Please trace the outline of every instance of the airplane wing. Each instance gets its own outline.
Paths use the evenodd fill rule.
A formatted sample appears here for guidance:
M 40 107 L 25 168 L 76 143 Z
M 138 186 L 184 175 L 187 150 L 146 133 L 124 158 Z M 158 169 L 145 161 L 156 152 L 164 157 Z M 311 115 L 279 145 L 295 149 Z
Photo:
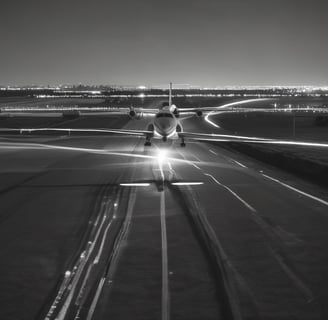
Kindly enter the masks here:
M 247 143 L 260 144 L 283 145 L 328 148 L 328 143 L 323 143 L 306 141 L 270 139 L 257 137 L 252 137 L 232 135 L 222 134 L 210 134 L 187 132 L 178 132 L 178 137 L 181 138 L 193 141 L 206 142 L 222 142 Z M 109 135 L 116 134 L 126 136 L 130 136 L 150 138 L 153 137 L 153 131 L 143 130 L 115 129 L 84 129 L 62 128 L 0 128 L 0 134 L 34 134 L 32 133 L 41 134 L 55 134 L 53 133 L 70 135 L 79 134 L 96 134 Z
M 116 129 L 84 129 L 62 128 L 0 128 L 0 133 L 9 134 L 15 133 L 22 134 L 29 134 L 33 133 L 48 134 L 56 133 L 71 134 L 105 134 L 103 135 L 112 134 L 118 134 L 130 136 L 139 136 L 143 137 L 152 136 L 153 132 L 154 131 L 140 130 Z

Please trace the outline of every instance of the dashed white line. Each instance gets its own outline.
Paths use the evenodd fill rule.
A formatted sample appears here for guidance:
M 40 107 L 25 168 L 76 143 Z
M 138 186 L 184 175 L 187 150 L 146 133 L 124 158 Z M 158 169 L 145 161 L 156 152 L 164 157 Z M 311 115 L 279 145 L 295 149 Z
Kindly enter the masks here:
M 231 159 L 233 162 L 240 166 L 244 168 L 246 168 L 248 167 L 239 162 L 233 159 Z
M 258 211 L 254 208 L 243 199 L 231 189 L 218 181 L 215 177 L 210 174 L 206 173 L 203 174 L 210 177 L 211 177 L 214 182 L 220 186 L 226 189 L 227 190 L 241 202 L 250 210 L 253 212 L 257 212 Z
M 210 149 L 209 150 L 210 152 L 215 155 L 218 155 L 216 152 Z
M 267 175 L 262 173 L 263 176 L 283 186 L 300 194 L 318 202 L 327 206 L 328 206 L 328 202 L 322 199 L 307 193 L 289 185 L 279 180 Z
M 199 162 L 202 162 L 202 160 L 198 157 L 195 155 L 192 156 Z

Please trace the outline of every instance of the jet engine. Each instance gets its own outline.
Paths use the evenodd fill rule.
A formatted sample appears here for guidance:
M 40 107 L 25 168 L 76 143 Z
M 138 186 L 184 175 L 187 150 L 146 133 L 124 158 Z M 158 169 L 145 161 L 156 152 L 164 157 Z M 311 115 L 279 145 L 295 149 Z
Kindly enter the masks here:
M 140 119 L 141 117 L 141 113 L 134 109 L 135 108 L 131 106 L 129 109 L 128 114 L 131 119 Z
M 202 117 L 203 113 L 201 110 L 196 110 L 196 113 L 197 117 Z
M 129 114 L 129 115 L 131 118 L 135 118 L 137 114 L 133 107 L 130 107 Z

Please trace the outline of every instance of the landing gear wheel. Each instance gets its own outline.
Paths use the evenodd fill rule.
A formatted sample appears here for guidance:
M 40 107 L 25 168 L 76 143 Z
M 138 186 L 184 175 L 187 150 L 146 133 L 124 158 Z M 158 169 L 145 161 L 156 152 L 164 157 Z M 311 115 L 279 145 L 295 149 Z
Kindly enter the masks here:
M 144 146 L 151 146 L 151 142 L 150 141 L 146 141 L 144 144 Z
M 181 147 L 186 147 L 186 146 L 185 142 L 181 142 Z

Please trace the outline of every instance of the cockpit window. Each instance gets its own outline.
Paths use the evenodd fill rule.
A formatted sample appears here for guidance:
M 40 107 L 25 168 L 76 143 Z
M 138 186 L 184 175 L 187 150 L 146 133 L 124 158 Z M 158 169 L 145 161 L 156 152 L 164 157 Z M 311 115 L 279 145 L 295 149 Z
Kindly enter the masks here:
M 173 118 L 173 115 L 170 113 L 158 113 L 156 116 L 156 118 L 164 117 Z

